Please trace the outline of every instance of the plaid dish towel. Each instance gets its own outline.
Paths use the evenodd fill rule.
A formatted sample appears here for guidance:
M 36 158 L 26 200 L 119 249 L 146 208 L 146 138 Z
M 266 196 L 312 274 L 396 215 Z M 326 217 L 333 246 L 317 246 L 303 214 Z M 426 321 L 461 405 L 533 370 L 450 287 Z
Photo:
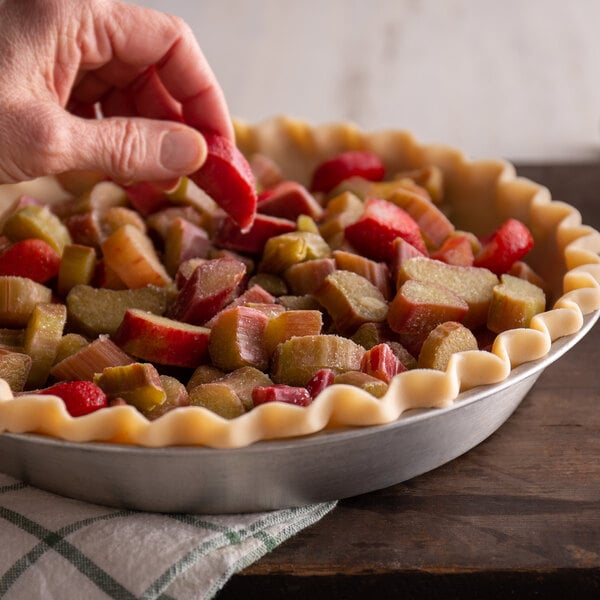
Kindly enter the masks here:
M 172 515 L 137 512 L 104 507 L 61 497 L 40 490 L 0 473 L 0 598 L 19 600 L 33 598 L 94 600 L 99 599 L 208 599 L 214 597 L 232 575 L 254 562 L 291 536 L 317 521 L 335 507 L 335 502 L 312 505 L 299 508 L 241 515 Z

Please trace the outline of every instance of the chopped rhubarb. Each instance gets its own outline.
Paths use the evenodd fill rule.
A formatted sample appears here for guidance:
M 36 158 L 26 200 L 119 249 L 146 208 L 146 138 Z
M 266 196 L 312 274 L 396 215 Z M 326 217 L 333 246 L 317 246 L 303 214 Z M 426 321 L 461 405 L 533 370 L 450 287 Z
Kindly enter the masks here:
M 260 197 L 257 206 L 257 211 L 260 213 L 287 219 L 294 221 L 301 215 L 307 215 L 313 219 L 318 220 L 322 217 L 324 212 L 322 207 L 308 191 L 305 187 L 298 183 L 293 181 L 284 181 L 269 191 L 266 195 Z
M 475 258 L 474 266 L 486 268 L 498 275 L 508 272 L 513 264 L 524 257 L 533 247 L 534 240 L 530 230 L 520 221 L 512 218 L 505 221 L 490 237 L 484 244 L 482 250 Z
M 247 161 L 235 145 L 225 138 L 213 133 L 203 132 L 207 147 L 207 158 L 199 170 L 190 176 L 191 180 L 209 195 L 237 224 L 240 230 L 245 231 L 249 230 L 254 220 L 257 200 L 253 174 Z
M 276 316 L 271 318 L 267 324 L 264 336 L 266 350 L 270 356 L 278 344 L 295 336 L 312 335 L 317 335 L 321 333 L 322 325 L 322 315 L 320 311 L 316 310 L 287 310 Z
M 460 266 L 472 266 L 474 261 L 474 256 L 471 242 L 467 236 L 461 235 L 448 237 L 437 251 L 431 253 L 430 258 L 438 260 L 450 264 Z
M 186 260 L 193 258 L 207 258 L 210 245 L 210 241 L 208 235 L 205 230 L 190 222 L 182 218 L 176 218 L 171 224 L 169 228 L 165 239 L 164 258 L 164 263 L 168 273 L 174 277 L 177 273 L 179 265 Z
M 222 224 L 215 236 L 214 243 L 219 246 L 233 250 L 255 254 L 260 254 L 268 240 L 278 235 L 290 232 L 295 231 L 296 225 L 293 221 L 267 215 L 257 214 L 252 226 L 245 232 L 240 231 L 236 224 L 230 219 L 226 219 Z
M 347 151 L 325 161 L 318 165 L 313 174 L 310 189 L 315 192 L 329 192 L 344 180 L 358 176 L 371 181 L 380 181 L 385 176 L 385 167 L 382 161 L 376 154 L 366 151 Z
M 304 407 L 309 406 L 312 402 L 312 398 L 308 390 L 304 387 L 290 386 L 283 384 L 272 384 L 274 385 L 253 388 L 252 396 L 253 402 L 255 406 L 271 402 L 282 402 Z
M 28 238 L 16 242 L 2 251 L 0 255 L 0 276 L 7 275 L 22 277 L 27 277 L 38 283 L 45 283 L 57 275 L 59 270 L 61 259 L 57 252 L 45 241 L 35 238 Z
M 129 309 L 125 313 L 122 321 L 114 337 L 114 341 L 127 353 L 141 359 L 165 365 L 194 368 L 208 359 L 208 347 L 210 330 L 204 327 L 187 324 L 141 310 Z
M 335 376 L 334 384 L 341 384 L 350 385 L 362 389 L 377 398 L 381 397 L 388 391 L 388 384 L 378 378 L 358 370 L 350 370 Z
M 331 369 L 325 368 L 317 371 L 306 384 L 306 388 L 310 395 L 314 400 L 325 388 L 333 384 L 335 379 L 335 372 Z
M 196 325 L 204 324 L 231 302 L 237 294 L 238 286 L 245 274 L 246 269 L 244 264 L 233 259 L 223 258 L 208 261 L 198 266 L 182 288 L 170 308 L 167 316 L 173 319 Z
M 93 280 L 97 265 L 96 253 L 93 247 L 76 244 L 70 244 L 65 247 L 58 272 L 58 277 L 56 290 L 60 296 L 64 297 L 69 293 L 71 289 L 77 285 L 89 285 Z
M 452 355 L 458 352 L 473 350 L 478 350 L 478 345 L 477 340 L 469 328 L 457 322 L 450 321 L 439 325 L 430 333 L 424 342 L 421 349 L 418 360 L 418 364 L 419 368 L 430 368 L 445 371 Z
M 284 181 L 284 176 L 278 165 L 269 157 L 263 154 L 255 153 L 249 158 L 249 163 L 257 184 L 261 189 L 266 190 L 274 187 L 278 184 Z
M 52 290 L 49 288 L 28 278 L 12 276 L 0 276 L 0 327 L 25 327 L 36 305 L 41 302 L 47 303 L 51 301 L 52 297 Z
M 28 354 L 18 351 L 2 348 L 0 348 L 0 378 L 6 381 L 9 385 L 13 393 L 23 391 L 27 381 L 32 364 L 32 359 Z
M 314 259 L 292 265 L 284 271 L 283 276 L 293 294 L 298 295 L 312 294 L 319 288 L 327 276 L 334 272 L 336 268 L 335 259 L 328 257 L 324 258 Z
M 295 231 L 274 237 L 267 241 L 258 270 L 274 273 L 282 273 L 292 265 L 308 260 L 328 257 L 330 253 L 330 247 L 320 235 L 309 232 Z
M 390 272 L 388 267 L 385 263 L 373 261 L 357 254 L 340 250 L 335 250 L 332 255 L 335 260 L 336 268 L 340 270 L 351 271 L 365 278 L 378 288 L 386 300 L 389 300 L 391 296 L 390 281 Z
M 102 389 L 97 385 L 89 381 L 74 381 L 59 383 L 38 392 L 39 394 L 56 396 L 62 399 L 69 414 L 73 417 L 77 417 L 87 415 L 100 409 L 108 407 L 108 400 L 106 395 Z
M 371 198 L 366 201 L 364 213 L 359 220 L 345 228 L 345 235 L 349 242 L 362 254 L 375 260 L 388 261 L 393 258 L 393 241 L 400 236 L 424 254 L 428 253 L 418 225 L 408 213 L 401 208 L 385 200 Z
M 163 187 L 152 182 L 140 182 L 125 187 L 128 200 L 137 211 L 145 217 L 169 206 L 170 203 L 166 195 Z
M 396 374 L 406 371 L 406 367 L 402 363 L 396 356 L 388 344 L 383 343 L 373 347 L 364 354 L 361 363 L 361 371 L 362 371 L 383 381 L 388 384 Z

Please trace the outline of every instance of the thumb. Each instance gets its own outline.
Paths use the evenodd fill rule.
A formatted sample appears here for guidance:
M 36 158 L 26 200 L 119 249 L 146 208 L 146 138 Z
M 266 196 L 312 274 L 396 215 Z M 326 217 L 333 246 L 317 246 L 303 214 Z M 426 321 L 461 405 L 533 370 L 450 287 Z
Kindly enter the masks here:
M 103 172 L 118 181 L 136 181 L 145 180 L 156 181 L 176 178 L 196 171 L 205 161 L 207 152 L 206 143 L 202 135 L 197 131 L 183 124 L 149 119 L 116 117 L 99 120 L 90 120 L 69 116 L 68 133 L 63 140 L 69 147 L 65 149 L 64 160 L 71 164 L 64 164 L 62 170 L 90 170 Z

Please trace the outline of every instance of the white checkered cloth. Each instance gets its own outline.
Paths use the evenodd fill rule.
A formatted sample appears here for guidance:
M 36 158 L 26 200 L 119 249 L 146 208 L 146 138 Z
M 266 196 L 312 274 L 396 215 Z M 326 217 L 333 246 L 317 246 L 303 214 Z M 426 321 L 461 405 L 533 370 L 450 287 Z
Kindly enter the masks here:
M 254 562 L 291 536 L 317 521 L 335 507 L 335 502 L 312 505 L 294 509 L 239 515 L 166 515 L 114 509 L 60 497 L 40 490 L 0 473 L 0 598 L 11 600 L 42 598 L 48 600 L 95 599 L 194 600 L 213 598 L 232 575 Z

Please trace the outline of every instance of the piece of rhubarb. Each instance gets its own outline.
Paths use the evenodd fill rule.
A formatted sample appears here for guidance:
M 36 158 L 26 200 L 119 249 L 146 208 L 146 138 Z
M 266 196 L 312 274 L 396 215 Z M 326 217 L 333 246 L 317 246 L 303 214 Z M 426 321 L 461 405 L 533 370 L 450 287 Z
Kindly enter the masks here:
M 336 384 L 342 384 L 354 386 L 364 390 L 375 397 L 378 398 L 382 397 L 388 390 L 388 385 L 380 379 L 364 372 L 356 370 L 352 370 L 336 375 L 334 382 Z
M 218 382 L 228 385 L 236 394 L 241 401 L 246 411 L 250 410 L 254 406 L 253 401 L 253 391 L 255 387 L 272 385 L 272 381 L 268 375 L 254 367 L 246 366 L 237 369 L 221 377 Z
M 368 322 L 381 322 L 385 320 L 388 312 L 388 304 L 380 290 L 364 277 L 349 271 L 336 270 L 325 278 L 324 282 L 313 295 L 333 319 L 337 331 L 343 334 L 353 334 L 361 324 Z
M 310 379 L 305 386 L 309 393 L 312 399 L 314 399 L 326 388 L 333 384 L 335 379 L 335 372 L 331 369 L 325 368 L 317 371 Z
M 144 216 L 148 216 L 169 206 L 170 203 L 163 186 L 154 182 L 140 182 L 126 186 L 125 191 L 129 202 L 135 209 L 139 213 Z
M 242 402 L 232 387 L 220 381 L 215 381 L 196 386 L 190 391 L 189 396 L 190 405 L 203 407 L 213 412 L 226 419 L 233 419 L 245 413 L 246 411 Z
M 159 364 L 192 368 L 196 367 L 208 358 L 208 347 L 210 330 L 204 327 L 192 325 L 153 314 L 143 310 L 135 309 L 127 309 L 113 339 L 123 350 L 134 357 Z
M 429 334 L 423 344 L 419 354 L 418 363 L 419 368 L 430 368 L 445 371 L 448 365 L 450 358 L 454 353 L 459 352 L 473 350 L 478 350 L 477 340 L 471 330 L 460 323 L 450 321 L 439 325 L 433 330 Z
M 289 292 L 286 282 L 282 277 L 271 273 L 257 273 L 248 280 L 248 286 L 258 286 L 266 291 L 274 297 L 288 294 Z
M 68 230 L 71 237 L 71 243 L 89 246 L 99 249 L 102 242 L 105 237 L 101 227 L 100 219 L 98 215 L 95 211 L 89 211 L 84 213 L 72 215 L 64 219 L 64 223 Z
M 146 223 L 139 213 L 125 206 L 114 206 L 109 208 L 105 211 L 100 213 L 99 219 L 102 232 L 105 237 L 109 236 L 122 226 L 127 224 L 137 228 L 145 234 L 147 231 Z
M 39 303 L 49 303 L 52 298 L 52 293 L 51 289 L 28 278 L 11 276 L 0 276 L 0 326 L 5 327 L 25 327 L 35 307 Z
M 63 335 L 58 344 L 54 361 L 55 365 L 80 350 L 89 344 L 89 341 L 82 335 L 74 333 L 68 333 Z
M 222 258 L 208 261 L 198 266 L 179 292 L 169 311 L 167 316 L 173 319 L 196 325 L 202 325 L 208 321 L 234 299 L 238 292 L 238 286 L 245 274 L 246 270 L 245 265 L 237 260 L 226 258 Z
M 177 379 L 173 377 L 165 375 L 160 375 L 160 380 L 163 388 L 166 394 L 166 398 L 163 403 L 144 413 L 149 420 L 154 420 L 162 416 L 173 409 L 182 407 L 189 406 L 189 395 L 184 384 Z
M 308 232 L 296 231 L 276 236 L 268 240 L 264 247 L 262 259 L 259 265 L 259 270 L 274 273 L 282 273 L 291 266 L 304 261 L 328 257 L 331 253 L 331 249 L 327 243 L 320 235 Z
M 67 317 L 66 307 L 62 304 L 40 303 L 35 306 L 25 331 L 24 342 L 24 350 L 32 359 L 32 365 L 26 385 L 30 389 L 44 385 L 54 362 L 59 344 L 61 340 Z
M 114 270 L 122 281 L 131 289 L 143 287 L 148 285 L 165 286 L 171 282 L 171 278 L 161 262 L 149 237 L 137 228 L 131 225 L 124 225 L 104 240 L 101 246 L 104 260 L 109 267 Z
M 32 360 L 30 356 L 23 352 L 0 348 L 0 379 L 4 379 L 8 384 L 13 393 L 24 391 L 32 364 Z
M 321 333 L 323 323 L 321 311 L 316 310 L 288 310 L 270 319 L 266 327 L 264 335 L 264 341 L 267 352 L 270 356 L 276 348 L 278 344 L 296 336 L 317 335 Z
M 49 395 L 53 395 L 59 397 L 64 403 L 68 413 L 73 417 L 77 417 L 87 415 L 100 409 L 108 407 L 108 400 L 106 395 L 100 387 L 89 381 L 74 381 L 70 382 L 63 382 L 39 391 L 38 394 Z
M 392 378 L 396 375 L 407 370 L 403 363 L 397 357 L 391 348 L 388 344 L 383 343 L 377 345 L 364 353 L 361 363 L 361 371 L 379 379 L 389 384 Z
M 263 190 L 273 188 L 280 183 L 284 181 L 284 175 L 280 168 L 274 160 L 264 154 L 256 153 L 249 157 L 249 164 L 258 187 Z
M 267 215 L 257 214 L 252 226 L 246 231 L 240 231 L 235 222 L 230 219 L 224 220 L 214 237 L 214 241 L 215 245 L 234 250 L 251 254 L 261 254 L 268 240 L 281 234 L 295 231 L 296 227 L 295 222 L 288 219 L 284 219 Z
M 539 287 L 526 280 L 503 273 L 501 277 L 501 283 L 495 287 L 488 314 L 487 327 L 492 331 L 496 333 L 515 328 L 528 327 L 533 316 L 544 311 L 546 306 L 545 292 Z
M 335 260 L 329 256 L 325 258 L 308 260 L 300 263 L 294 264 L 289 267 L 284 271 L 283 276 L 291 292 L 296 295 L 304 295 L 314 293 L 321 285 L 327 276 L 334 272 L 336 268 Z
M 294 337 L 278 345 L 273 355 L 272 362 L 272 378 L 277 383 L 284 383 L 295 386 L 305 386 L 319 369 L 329 368 L 337 374 L 349 370 L 359 370 L 362 357 L 365 351 L 362 347 L 347 338 L 335 335 L 313 335 L 309 336 Z
M 393 256 L 393 241 L 400 236 L 424 254 L 428 253 L 418 225 L 406 211 L 392 203 L 382 199 L 370 198 L 365 201 L 364 213 L 360 219 L 345 228 L 345 235 L 349 242 L 363 255 L 375 260 L 390 261 Z
M 51 212 L 48 206 L 30 205 L 22 208 L 11 215 L 4 224 L 2 233 L 14 242 L 30 238 L 38 238 L 49 244 L 59 256 L 62 256 L 63 248 L 72 241 L 68 230 L 55 214 Z
M 268 356 L 264 342 L 264 332 L 269 319 L 263 312 L 246 307 L 238 306 L 221 312 L 213 324 L 210 335 L 209 352 L 213 365 L 226 371 L 231 371 L 244 366 L 252 366 L 264 371 L 268 365 Z
M 324 213 L 323 208 L 309 192 L 306 188 L 297 182 L 293 181 L 284 181 L 269 191 L 268 195 L 258 201 L 257 210 L 260 213 L 287 219 L 294 221 L 301 215 L 307 215 L 316 220 L 321 219 Z
M 94 279 L 97 263 L 96 252 L 92 247 L 84 245 L 74 244 L 70 244 L 65 246 L 62 258 L 58 272 L 58 277 L 56 290 L 59 295 L 64 297 L 77 285 L 90 285 Z
M 65 218 L 72 215 L 90 212 L 94 212 L 101 214 L 113 207 L 119 207 L 127 205 L 127 195 L 124 189 L 119 185 L 111 181 L 100 181 L 91 188 L 81 194 L 74 200 L 70 199 L 57 203 L 52 206 L 53 211 L 61 218 Z
M 186 389 L 190 392 L 196 386 L 215 381 L 221 378 L 226 373 L 210 364 L 204 364 L 197 367 L 192 374 L 186 385 Z
M 345 228 L 360 219 L 364 211 L 364 205 L 360 198 L 350 192 L 345 192 L 336 196 L 327 203 L 326 210 L 322 220 L 319 225 L 319 229 L 320 233 L 328 242 L 338 234 L 343 234 Z
M 101 334 L 97 339 L 71 354 L 53 366 L 50 373 L 56 380 L 93 380 L 95 374 L 101 372 L 107 367 L 128 365 L 135 361 L 106 336 Z
M 407 280 L 399 289 L 389 307 L 387 318 L 388 325 L 395 333 L 426 335 L 439 324 L 450 320 L 461 321 L 466 315 L 470 306 L 459 296 L 450 289 L 432 281 L 424 280 Z
M 185 261 L 192 258 L 207 258 L 210 246 L 210 241 L 207 232 L 203 229 L 192 223 L 182 218 L 176 218 L 171 224 L 167 232 L 164 247 L 164 264 L 168 272 L 172 277 L 176 276 L 180 264 Z
M 368 151 L 348 151 L 340 154 L 319 164 L 313 172 L 310 189 L 315 192 L 329 192 L 345 179 L 358 176 L 371 181 L 380 181 L 385 176 L 385 166 L 377 155 Z
M 237 224 L 240 230 L 244 231 L 249 229 L 254 221 L 257 198 L 253 173 L 248 163 L 236 146 L 227 139 L 215 133 L 203 132 L 207 147 L 207 158 L 198 171 L 190 175 L 190 179 L 210 196 Z
M 398 288 L 408 279 L 415 279 L 427 281 L 433 281 L 449 289 L 466 301 L 469 306 L 468 312 L 462 321 L 466 326 L 474 328 L 486 323 L 489 306 L 492 298 L 494 286 L 499 283 L 498 277 L 490 271 L 484 268 L 449 265 L 443 262 L 424 257 L 417 257 L 405 260 L 398 274 L 397 284 Z
M 430 254 L 430 258 L 438 260 L 450 264 L 460 266 L 472 266 L 474 261 L 474 257 L 471 240 L 466 236 L 463 235 L 459 236 L 449 236 L 440 247 L 439 249 Z
M 396 179 L 403 181 L 407 179 L 424 188 L 428 193 L 432 201 L 436 204 L 440 204 L 444 196 L 444 175 L 440 167 L 436 165 L 430 165 L 417 169 L 409 171 L 404 171 L 396 174 Z
M 144 413 L 155 410 L 166 401 L 166 393 L 163 387 L 159 374 L 154 366 L 149 363 L 133 363 L 128 365 L 104 368 L 102 372 L 94 375 L 94 381 L 106 394 L 109 399 L 122 398 L 126 403 L 134 406 Z
M 312 398 L 309 392 L 305 387 L 293 386 L 282 384 L 274 384 L 269 386 L 257 387 L 252 391 L 252 397 L 254 406 L 258 406 L 270 402 L 281 402 L 304 407 L 309 406 L 312 402 Z
M 474 265 L 488 269 L 497 275 L 508 272 L 514 262 L 521 260 L 534 246 L 534 239 L 529 229 L 519 220 L 511 218 L 505 221 L 485 242 L 480 253 L 475 258 Z
M 61 263 L 61 259 L 57 252 L 45 241 L 37 238 L 27 238 L 12 244 L 0 252 L 0 276 L 10 276 L 27 277 L 38 283 L 45 283 L 57 275 Z
M 332 254 L 337 269 L 353 272 L 365 278 L 378 288 L 386 300 L 391 299 L 391 289 L 390 272 L 388 266 L 382 262 L 377 262 L 357 254 L 340 250 L 336 250 Z
M 115 334 L 127 309 L 138 309 L 159 315 L 164 314 L 167 304 L 167 289 L 154 286 L 148 286 L 130 290 L 117 290 L 96 288 L 85 285 L 77 285 L 71 289 L 66 298 L 66 303 L 70 325 L 72 329 L 93 338 L 103 333 L 113 335 Z

